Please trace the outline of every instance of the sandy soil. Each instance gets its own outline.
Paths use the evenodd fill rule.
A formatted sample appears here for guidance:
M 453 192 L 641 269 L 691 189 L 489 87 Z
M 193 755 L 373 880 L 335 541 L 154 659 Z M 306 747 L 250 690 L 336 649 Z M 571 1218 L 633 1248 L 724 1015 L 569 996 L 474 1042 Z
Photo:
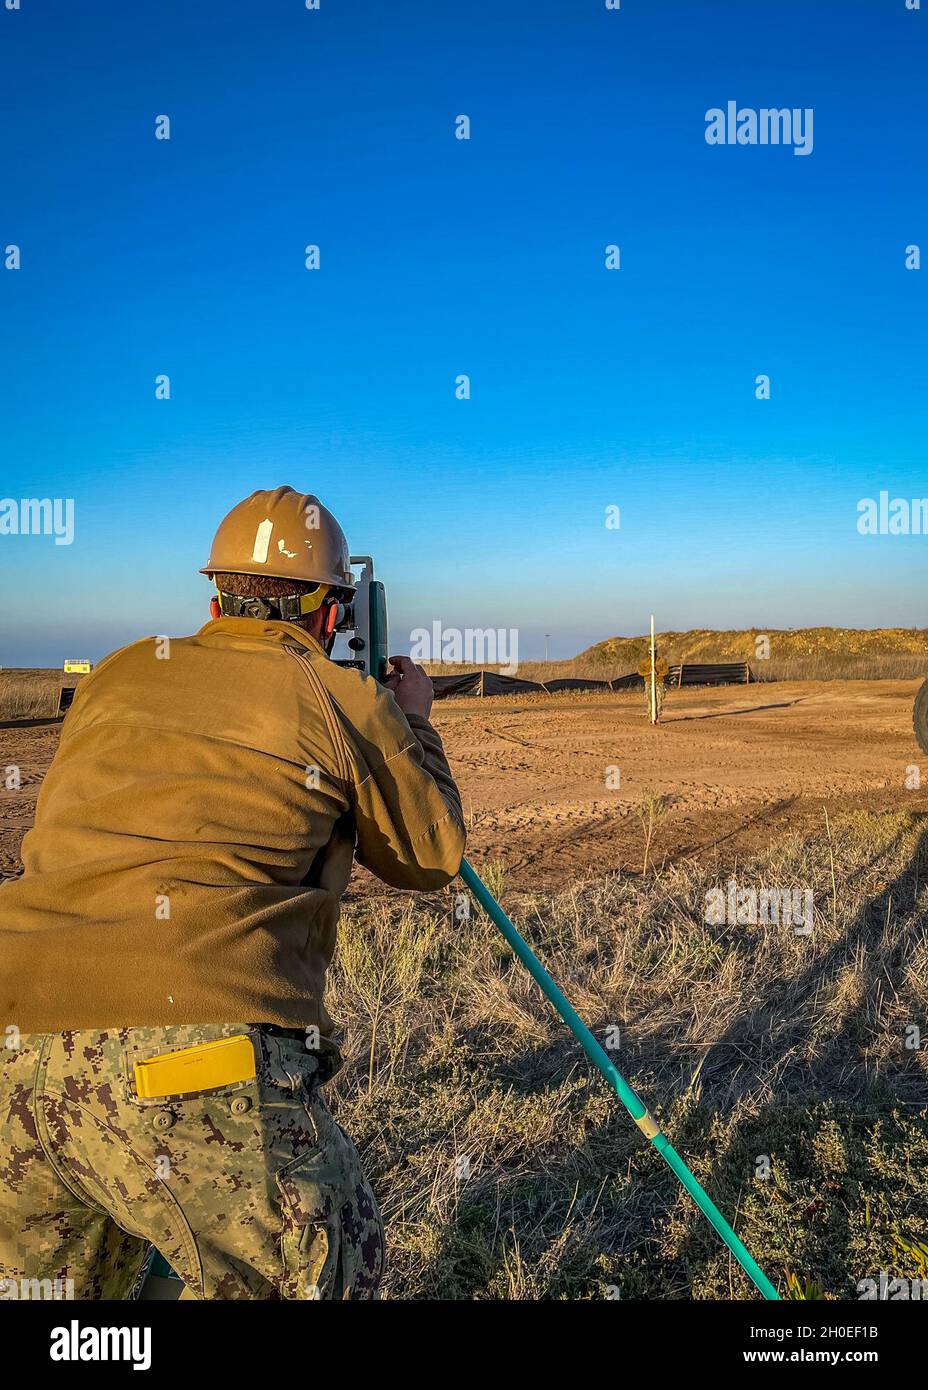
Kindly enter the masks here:
M 725 863 L 763 847 L 793 828 L 824 828 L 824 805 L 831 815 L 850 809 L 928 808 L 928 759 L 920 751 L 912 734 L 911 711 L 919 681 L 780 682 L 775 684 L 672 692 L 659 727 L 648 726 L 642 694 L 456 700 L 435 706 L 435 717 L 461 785 L 471 825 L 470 855 L 475 860 L 500 859 L 507 867 L 509 882 L 525 887 L 561 885 L 579 870 L 641 869 L 645 836 L 636 809 L 652 793 L 665 797 L 669 808 L 651 849 L 657 861 L 710 855 Z M 925 790 L 906 789 L 906 770 L 912 763 L 921 767 Z M 619 789 L 606 788 L 608 767 L 620 769 Z
M 643 798 L 653 793 L 666 798 L 669 812 L 655 835 L 651 858 L 670 861 L 686 856 L 713 856 L 725 864 L 765 846 L 793 828 L 823 828 L 825 805 L 833 815 L 852 808 L 928 810 L 928 758 L 921 754 L 912 734 L 911 713 L 918 681 L 783 682 L 779 684 L 672 692 L 660 727 L 648 727 L 641 694 L 541 696 L 436 702 L 434 717 L 461 785 L 471 832 L 469 854 L 476 862 L 503 861 L 512 887 L 561 887 L 580 871 L 638 870 L 642 863 L 643 831 L 636 811 Z M 17 763 L 24 781 L 21 791 L 0 790 L 0 877 L 19 873 L 19 845 L 32 819 L 39 785 L 57 744 L 59 724 L 41 720 L 27 725 L 0 726 L 0 768 Z M 907 767 L 921 766 L 926 789 L 906 790 Z M 619 788 L 606 787 L 608 769 L 619 768 Z

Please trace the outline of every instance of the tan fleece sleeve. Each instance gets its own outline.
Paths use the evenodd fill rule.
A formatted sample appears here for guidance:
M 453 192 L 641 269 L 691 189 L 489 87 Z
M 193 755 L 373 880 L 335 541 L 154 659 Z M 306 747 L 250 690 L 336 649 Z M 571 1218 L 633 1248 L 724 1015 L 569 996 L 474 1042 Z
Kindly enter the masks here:
M 423 750 L 423 766 L 434 778 L 449 809 L 463 830 L 463 812 L 460 794 L 450 769 L 439 734 L 427 718 L 416 714 L 406 714 L 407 722 Z
M 390 886 L 428 891 L 444 887 L 457 875 L 466 840 L 460 796 L 446 759 L 440 737 L 428 720 L 412 714 L 406 718 L 413 737 L 397 753 L 372 767 L 365 778 L 355 787 L 355 808 L 358 861 Z

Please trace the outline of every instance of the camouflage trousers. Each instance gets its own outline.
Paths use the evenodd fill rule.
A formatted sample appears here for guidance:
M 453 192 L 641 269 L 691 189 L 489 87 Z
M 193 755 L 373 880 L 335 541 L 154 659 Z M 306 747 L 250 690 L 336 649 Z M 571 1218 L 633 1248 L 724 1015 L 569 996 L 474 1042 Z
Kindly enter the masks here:
M 47 1279 L 76 1299 L 125 1299 L 134 1285 L 152 1244 L 186 1283 L 185 1296 L 207 1299 L 368 1299 L 376 1296 L 383 1262 L 383 1227 L 355 1147 L 333 1118 L 319 1091 L 320 1060 L 299 1037 L 249 1024 L 82 1031 L 23 1036 L 17 1049 L 0 1052 L 0 1297 L 30 1296 L 6 1291 Z M 136 1092 L 134 1063 L 151 1056 L 242 1033 L 253 1038 L 257 1077 L 175 1097 L 145 1099 Z

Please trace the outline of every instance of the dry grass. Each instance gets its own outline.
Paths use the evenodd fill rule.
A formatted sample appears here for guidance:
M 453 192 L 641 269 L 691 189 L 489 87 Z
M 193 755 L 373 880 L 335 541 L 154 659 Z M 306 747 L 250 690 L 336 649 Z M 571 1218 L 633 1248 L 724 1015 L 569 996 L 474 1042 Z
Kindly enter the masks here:
M 782 660 L 757 661 L 751 663 L 752 673 L 759 681 L 871 679 L 924 679 L 928 674 L 928 657 L 903 654 L 880 656 L 815 656 Z
M 59 692 L 62 686 L 75 685 L 82 679 L 81 675 L 64 674 L 61 670 L 35 669 L 12 669 L 0 671 L 0 719 L 41 718 L 54 716 L 57 710 Z
M 736 873 L 740 885 L 812 888 L 815 894 L 814 933 L 798 937 L 789 926 L 709 926 L 703 921 L 706 889 L 718 882 L 712 872 L 688 864 L 638 877 L 616 875 L 578 883 L 555 898 L 520 894 L 504 903 L 601 1040 L 617 1025 L 622 1040 L 616 1061 L 662 1119 L 664 1129 L 783 1291 L 787 1269 L 833 1296 L 854 1298 L 856 1282 L 883 1269 L 914 1277 L 897 1240 L 924 1239 L 928 1223 L 928 939 L 923 919 L 928 861 L 925 819 L 898 813 L 849 816 L 811 838 L 793 840 Z M 360 1145 L 383 1207 L 392 1251 L 386 1292 L 400 1298 L 750 1297 L 751 1286 L 586 1061 L 575 1042 L 482 913 L 455 925 L 452 890 L 430 898 L 368 898 L 348 908 L 330 1008 L 347 1027 L 346 1068 L 333 1087 L 341 1119 Z M 913 1023 L 922 1029 L 921 1048 L 905 1046 Z M 771 1161 L 769 1179 L 755 1176 L 764 1155 Z

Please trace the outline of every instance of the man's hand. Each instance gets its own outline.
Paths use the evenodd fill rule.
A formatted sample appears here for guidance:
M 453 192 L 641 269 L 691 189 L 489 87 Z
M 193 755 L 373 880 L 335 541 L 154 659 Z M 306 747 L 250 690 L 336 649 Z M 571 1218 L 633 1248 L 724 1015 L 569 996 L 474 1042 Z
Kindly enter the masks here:
M 427 719 L 429 715 L 433 699 L 433 689 L 431 679 L 421 666 L 414 663 L 409 657 L 400 655 L 389 657 L 390 664 L 395 668 L 382 683 L 391 690 L 401 710 L 406 714 L 415 714 Z

